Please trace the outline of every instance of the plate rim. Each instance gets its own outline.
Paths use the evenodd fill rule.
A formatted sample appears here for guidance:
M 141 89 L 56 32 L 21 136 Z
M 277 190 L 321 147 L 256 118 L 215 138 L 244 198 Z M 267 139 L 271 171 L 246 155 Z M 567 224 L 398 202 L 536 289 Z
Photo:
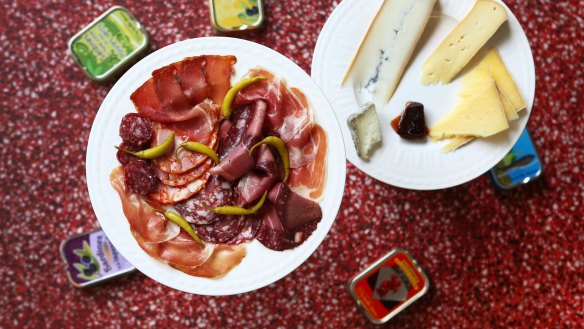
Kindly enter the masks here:
M 406 180 L 395 180 L 389 179 L 381 173 L 384 171 L 379 168 L 367 169 L 359 159 L 352 159 L 350 155 L 349 148 L 354 146 L 349 144 L 345 145 L 346 157 L 349 162 L 361 171 L 379 181 L 400 188 L 412 190 L 428 191 L 446 189 L 462 185 L 467 183 L 477 178 L 486 173 L 502 159 L 512 148 L 519 138 L 523 130 L 525 130 L 533 109 L 537 80 L 537 75 L 533 53 L 526 34 L 521 24 L 509 7 L 501 0 L 493 0 L 502 5 L 507 10 L 509 22 L 518 26 L 522 45 L 520 47 L 524 48 L 530 60 L 527 63 L 529 74 L 533 76 L 533 80 L 527 83 L 529 90 L 524 94 L 527 105 L 525 117 L 524 121 L 516 129 L 519 131 L 512 136 L 512 141 L 508 146 L 506 152 L 502 155 L 501 159 L 493 159 L 487 162 L 486 171 L 477 172 L 463 176 L 459 175 L 451 175 L 457 179 L 442 180 L 442 184 L 437 183 L 427 184 L 408 184 Z M 311 67 L 311 75 L 323 90 L 327 96 L 325 85 L 321 84 L 324 80 L 325 69 L 324 58 L 325 51 L 323 43 L 326 35 L 334 32 L 333 20 L 339 20 L 338 16 L 347 13 L 351 8 L 364 0 L 344 0 L 336 7 L 328 18 L 319 34 L 314 50 Z M 333 100 L 331 100 L 335 113 L 339 117 Z M 446 0 L 437 0 L 436 5 L 439 5 L 440 1 Z M 343 130 L 342 129 L 343 137 L 346 137 Z M 474 0 L 463 0 L 469 2 Z
M 334 223 L 341 205 L 345 183 L 346 167 L 343 138 L 338 120 L 327 97 L 309 74 L 290 59 L 273 49 L 251 41 L 226 37 L 204 37 L 188 39 L 171 44 L 148 55 L 126 72 L 111 89 L 103 101 L 94 119 L 87 143 L 86 162 L 86 178 L 90 200 L 96 216 L 104 231 L 112 243 L 124 257 L 142 273 L 159 283 L 178 290 L 199 295 L 222 296 L 246 293 L 269 285 L 285 277 L 298 268 L 312 256 L 327 236 Z M 201 290 L 191 286 L 181 286 L 172 281 L 163 281 L 152 264 L 160 270 L 185 274 L 149 256 L 139 247 L 131 234 L 126 236 L 124 241 L 120 241 L 112 234 L 115 227 L 108 227 L 107 220 L 99 219 L 108 213 L 103 209 L 106 205 L 98 204 L 103 199 L 98 196 L 100 189 L 98 175 L 91 173 L 92 168 L 99 166 L 98 161 L 94 159 L 99 150 L 99 143 L 96 139 L 99 133 L 96 123 L 103 121 L 112 98 L 117 85 L 121 82 L 127 90 L 132 88 L 126 85 L 132 82 L 131 78 L 154 63 L 158 66 L 174 62 L 173 56 L 163 60 L 157 58 L 175 50 L 185 52 L 201 44 L 215 43 L 215 47 L 226 46 L 228 52 L 231 47 L 251 47 L 276 58 L 275 62 L 287 62 L 285 70 L 292 69 L 292 75 L 298 74 L 297 78 L 302 78 L 302 83 L 297 79 L 297 84 L 309 84 L 314 91 L 304 91 L 308 94 L 318 95 L 316 100 L 309 97 L 312 113 L 316 117 L 315 122 L 329 126 L 325 131 L 327 135 L 327 184 L 324 191 L 331 195 L 320 201 L 321 207 L 325 200 L 329 207 L 323 210 L 323 217 L 317 229 L 309 239 L 318 239 L 318 241 L 302 245 L 289 251 L 306 249 L 289 261 L 281 263 L 282 272 L 271 273 L 269 278 L 265 275 L 260 275 L 260 281 L 252 281 L 247 285 L 235 287 L 227 281 L 224 287 L 217 291 Z M 227 276 L 217 279 L 211 279 L 189 276 L 190 281 L 203 283 L 218 282 L 228 277 L 228 272 Z M 243 264 L 249 256 L 249 250 L 260 244 L 256 239 L 246 245 L 248 255 L 233 269 L 231 273 Z M 127 243 L 134 244 L 139 250 L 136 257 L 126 249 Z M 149 259 L 148 264 L 136 263 L 137 259 L 144 258 L 144 254 Z M 215 51 L 203 50 L 210 54 L 228 54 L 224 51 L 214 50 Z M 204 53 L 192 52 L 180 56 L 184 57 L 200 55 Z M 118 207 L 124 219 L 123 225 L 129 227 L 120 206 Z M 240 76 L 248 71 L 237 72 L 237 63 L 235 77 Z M 343 186 L 334 190 L 328 185 Z M 283 75 L 284 80 L 289 81 L 290 76 Z M 327 109 L 317 109 L 316 104 Z M 129 98 L 131 91 L 124 91 Z M 338 142 L 332 144 L 333 136 Z M 290 87 L 295 87 L 294 82 L 290 82 Z M 330 122 L 323 122 L 325 116 Z M 332 160 L 336 160 L 337 164 L 331 164 Z M 334 145 L 336 150 L 330 151 Z M 113 167 L 107 169 L 108 173 Z M 109 186 L 109 175 L 107 182 Z

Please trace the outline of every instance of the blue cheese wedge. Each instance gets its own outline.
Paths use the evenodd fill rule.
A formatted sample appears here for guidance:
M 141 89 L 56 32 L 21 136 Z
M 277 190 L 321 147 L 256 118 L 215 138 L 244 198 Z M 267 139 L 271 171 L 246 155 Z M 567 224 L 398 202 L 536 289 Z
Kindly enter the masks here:
M 351 115 L 348 119 L 348 124 L 357 153 L 359 157 L 365 160 L 369 159 L 373 149 L 381 142 L 381 136 L 380 125 L 375 108 L 374 104 L 368 103 L 359 113 Z
M 478 0 L 470 12 L 455 28 L 444 40 L 426 61 L 423 65 L 423 71 L 421 79 L 422 83 L 426 85 L 451 82 L 479 51 L 508 18 L 507 13 L 504 7 L 498 3 L 492 0 Z
M 400 80 L 404 70 L 429 19 L 436 0 L 385 0 L 360 45 L 342 82 L 344 87 L 349 81 L 353 83 L 354 88 L 361 90 L 366 90 L 371 94 L 376 104 L 385 105 L 391 98 Z

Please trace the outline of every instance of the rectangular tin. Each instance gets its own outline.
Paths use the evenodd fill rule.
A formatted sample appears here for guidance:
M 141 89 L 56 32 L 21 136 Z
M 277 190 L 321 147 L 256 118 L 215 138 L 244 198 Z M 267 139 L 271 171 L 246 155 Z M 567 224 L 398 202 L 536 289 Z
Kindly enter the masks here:
M 542 165 L 534 145 L 527 129 L 525 129 L 519 139 L 509 153 L 494 167 L 489 172 L 490 176 L 494 185 L 498 188 L 506 190 L 512 189 L 529 183 L 541 176 L 542 172 Z
M 148 47 L 149 39 L 147 34 L 143 27 L 127 8 L 120 6 L 114 6 L 108 10 L 72 37 L 68 43 L 68 52 L 77 64 L 91 80 L 102 82 L 112 78 L 132 64 L 145 53 Z
M 429 288 L 429 280 L 414 258 L 406 250 L 395 249 L 379 259 L 362 272 L 350 280 L 348 285 L 349 291 L 359 306 L 364 312 L 369 320 L 376 324 L 385 323 L 426 293 Z
M 72 285 L 79 288 L 87 287 L 117 277 L 129 274 L 135 270 L 135 267 L 130 264 L 115 248 L 102 230 L 98 229 L 97 230 L 75 235 L 64 240 L 60 246 L 60 253 L 65 265 L 68 278 Z
M 262 0 L 209 0 L 211 21 L 213 28 L 220 32 L 226 33 L 253 30 L 260 28 L 264 21 L 264 10 Z

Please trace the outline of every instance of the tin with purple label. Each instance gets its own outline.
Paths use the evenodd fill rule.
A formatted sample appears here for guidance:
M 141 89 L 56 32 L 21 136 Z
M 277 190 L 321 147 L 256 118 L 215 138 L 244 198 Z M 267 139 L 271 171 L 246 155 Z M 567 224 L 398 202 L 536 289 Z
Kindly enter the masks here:
M 66 271 L 70 282 L 76 287 L 82 288 L 89 286 L 117 277 L 129 274 L 135 270 L 135 267 L 128 262 L 117 250 L 109 240 L 103 231 L 98 229 L 90 232 L 75 235 L 63 241 L 60 247 L 60 252 L 66 266 Z

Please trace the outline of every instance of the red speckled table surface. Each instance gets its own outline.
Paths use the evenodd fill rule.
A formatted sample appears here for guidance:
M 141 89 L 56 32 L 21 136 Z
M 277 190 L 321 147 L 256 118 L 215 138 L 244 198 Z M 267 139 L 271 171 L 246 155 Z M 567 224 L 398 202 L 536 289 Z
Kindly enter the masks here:
M 396 246 L 409 250 L 425 268 L 433 284 L 428 294 L 386 325 L 395 328 L 530 328 L 582 328 L 584 324 L 584 203 L 584 128 L 583 109 L 584 3 L 580 0 L 506 1 L 527 32 L 534 54 L 538 78 L 535 106 L 528 126 L 544 163 L 544 176 L 533 184 L 508 192 L 495 191 L 486 175 L 459 187 L 440 191 L 422 192 L 403 190 L 375 181 L 348 163 L 347 183 L 341 210 L 330 233 L 312 257 L 290 275 L 263 289 L 242 295 L 226 297 L 202 297 L 172 290 L 136 272 L 128 277 L 82 291 L 69 285 L 58 252 L 59 243 L 68 236 L 98 226 L 88 196 L 85 178 L 85 151 L 91 124 L 111 85 L 99 85 L 88 81 L 66 53 L 68 38 L 115 3 L 104 1 L 2 1 L 0 20 L 1 65 L 0 150 L 1 217 L 0 256 L 0 327 L 213 327 L 269 327 L 314 328 L 372 327 L 347 293 L 347 279 Z M 268 0 L 266 4 L 267 19 L 263 30 L 241 36 L 276 49 L 309 72 L 313 50 L 319 31 L 338 1 Z M 127 1 L 119 3 L 128 7 L 146 27 L 151 37 L 152 50 L 189 38 L 216 35 L 210 26 L 207 0 L 190 1 Z

